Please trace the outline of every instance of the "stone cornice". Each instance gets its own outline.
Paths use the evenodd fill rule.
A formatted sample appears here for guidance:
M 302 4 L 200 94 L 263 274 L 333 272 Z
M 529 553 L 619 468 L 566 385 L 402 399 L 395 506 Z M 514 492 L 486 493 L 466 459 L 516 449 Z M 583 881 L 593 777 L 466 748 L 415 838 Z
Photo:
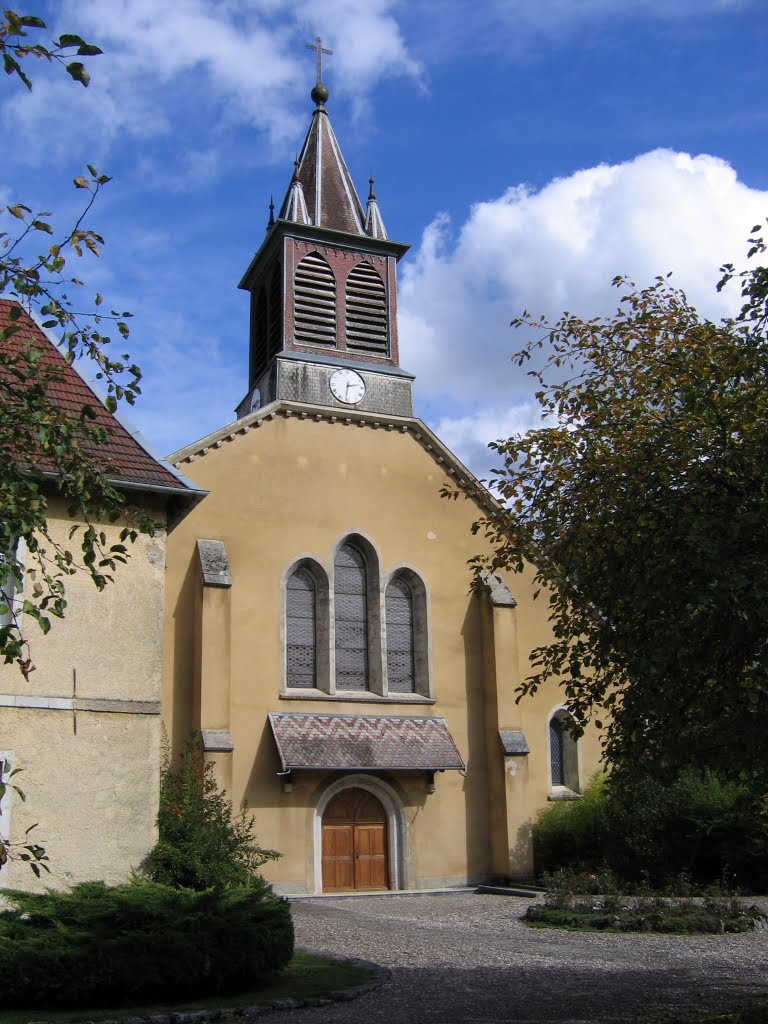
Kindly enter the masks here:
M 168 455 L 166 460 L 178 469 L 207 454 L 210 449 L 220 449 L 224 444 L 233 442 L 253 429 L 257 429 L 279 418 L 292 418 L 340 425 L 399 432 L 413 437 L 445 473 L 448 481 L 475 501 L 482 511 L 497 512 L 501 508 L 491 494 L 430 429 L 418 418 L 357 411 L 278 400 L 225 426 L 201 439 Z

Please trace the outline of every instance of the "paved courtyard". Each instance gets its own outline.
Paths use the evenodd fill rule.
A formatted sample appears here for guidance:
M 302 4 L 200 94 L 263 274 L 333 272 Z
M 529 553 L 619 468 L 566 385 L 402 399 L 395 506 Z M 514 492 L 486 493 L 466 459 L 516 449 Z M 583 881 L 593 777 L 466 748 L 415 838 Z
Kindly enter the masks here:
M 659 1021 L 694 1011 L 724 1007 L 768 996 L 768 932 L 718 936 L 672 937 L 644 934 L 618 935 L 528 929 L 519 920 L 529 901 L 512 897 L 460 894 L 297 901 L 292 905 L 298 945 L 314 951 L 362 957 L 392 968 L 393 978 L 385 987 L 357 1000 L 328 1007 L 285 1012 L 274 1018 L 280 1024 L 412 1024 L 511 1022 L 515 1024 L 600 1024 L 604 1022 Z

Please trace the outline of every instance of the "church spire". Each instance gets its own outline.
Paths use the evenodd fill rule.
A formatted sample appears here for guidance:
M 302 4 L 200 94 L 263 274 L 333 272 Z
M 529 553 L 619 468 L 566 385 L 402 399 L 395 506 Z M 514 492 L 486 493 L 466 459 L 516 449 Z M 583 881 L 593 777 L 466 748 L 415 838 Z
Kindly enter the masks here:
M 316 105 L 308 132 L 298 158 L 298 164 L 279 214 L 281 219 L 296 220 L 288 213 L 297 180 L 301 187 L 306 205 L 308 220 L 299 222 L 319 227 L 360 235 L 366 235 L 365 214 L 329 119 L 325 105 L 330 94 L 322 81 L 322 54 L 330 55 L 332 51 L 322 47 L 322 40 L 318 36 L 314 43 L 305 45 L 317 53 L 317 81 L 311 92 L 311 96 Z
M 365 232 L 369 237 L 386 240 L 388 236 L 386 232 L 378 205 L 374 190 L 374 179 L 372 174 L 368 181 L 370 185 L 365 223 Z

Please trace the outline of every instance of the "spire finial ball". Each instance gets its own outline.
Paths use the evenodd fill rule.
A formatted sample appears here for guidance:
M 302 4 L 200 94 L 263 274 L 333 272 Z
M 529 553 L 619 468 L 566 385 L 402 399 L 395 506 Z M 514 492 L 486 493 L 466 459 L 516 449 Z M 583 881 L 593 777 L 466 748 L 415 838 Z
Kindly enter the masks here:
M 317 82 L 311 91 L 311 97 L 317 106 L 321 106 L 328 100 L 329 92 L 326 86 L 321 82 Z

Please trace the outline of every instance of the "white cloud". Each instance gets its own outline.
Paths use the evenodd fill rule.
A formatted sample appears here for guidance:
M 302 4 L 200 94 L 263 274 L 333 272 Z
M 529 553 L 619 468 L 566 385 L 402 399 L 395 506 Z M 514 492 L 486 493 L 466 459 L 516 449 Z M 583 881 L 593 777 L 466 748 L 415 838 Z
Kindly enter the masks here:
M 715 288 L 722 262 L 743 263 L 747 232 L 768 215 L 768 192 L 754 191 L 739 181 L 732 167 L 716 157 L 657 150 L 618 165 L 593 167 L 553 181 L 537 192 L 515 185 L 498 198 L 475 204 L 455 237 L 446 216 L 438 215 L 425 231 L 419 247 L 402 272 L 400 290 L 401 363 L 417 374 L 416 395 L 450 404 L 457 413 L 438 424 L 442 434 L 467 456 L 476 472 L 485 473 L 493 459 L 479 459 L 479 443 L 510 434 L 510 424 L 532 425 L 532 387 L 524 371 L 513 365 L 509 356 L 526 340 L 509 329 L 509 321 L 525 309 L 555 321 L 564 309 L 585 318 L 613 312 L 620 296 L 609 284 L 616 274 L 626 275 L 642 286 L 669 270 L 701 313 L 716 318 L 739 307 L 737 287 L 718 295 Z
M 37 78 L 31 95 L 16 95 L 2 109 L 3 122 L 17 137 L 24 136 L 27 158 L 66 154 L 81 139 L 93 154 L 123 136 L 144 138 L 182 132 L 182 119 L 190 120 L 189 132 L 199 129 L 201 111 L 214 109 L 219 130 L 233 124 L 249 124 L 266 135 L 268 153 L 295 141 L 306 113 L 306 94 L 297 95 L 296 82 L 312 83 L 312 58 L 303 45 L 308 33 L 325 32 L 332 47 L 336 43 L 333 78 L 340 94 L 362 102 L 380 77 L 392 75 L 419 76 L 419 65 L 410 57 L 392 10 L 393 0 L 379 0 L 363 5 L 347 0 L 331 0 L 323 7 L 322 28 L 316 25 L 315 7 L 307 1 L 296 4 L 287 0 L 178 0 L 162 9 L 152 0 L 65 0 L 58 6 L 52 31 L 73 30 L 102 47 L 107 57 L 91 59 L 92 83 L 88 91 L 88 118 L 82 117 L 83 95 L 73 97 L 73 84 L 64 76 Z M 298 101 L 305 101 L 300 115 Z

